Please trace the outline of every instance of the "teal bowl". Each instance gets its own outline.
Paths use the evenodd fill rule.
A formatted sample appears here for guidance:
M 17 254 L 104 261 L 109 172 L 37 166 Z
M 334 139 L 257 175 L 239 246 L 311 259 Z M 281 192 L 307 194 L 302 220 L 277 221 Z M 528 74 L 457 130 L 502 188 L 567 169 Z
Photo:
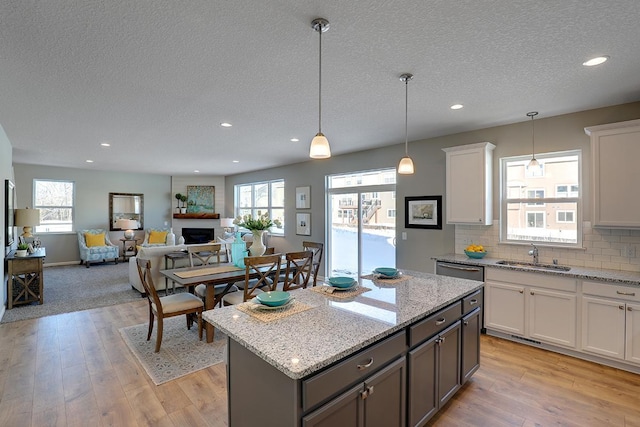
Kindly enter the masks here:
M 283 291 L 269 291 L 256 295 L 256 297 L 260 303 L 271 307 L 275 307 L 280 306 L 288 302 L 290 298 L 289 292 Z
M 354 282 L 354 279 L 350 277 L 344 277 L 340 276 L 338 277 L 330 277 L 328 280 L 331 285 L 338 288 L 347 288 L 353 286 Z
M 484 258 L 485 255 L 486 257 L 487 252 L 472 252 L 465 250 L 465 254 L 470 258 L 475 259 L 479 259 Z
M 394 277 L 398 275 L 398 271 L 396 268 L 380 267 L 374 270 L 375 273 L 388 277 Z

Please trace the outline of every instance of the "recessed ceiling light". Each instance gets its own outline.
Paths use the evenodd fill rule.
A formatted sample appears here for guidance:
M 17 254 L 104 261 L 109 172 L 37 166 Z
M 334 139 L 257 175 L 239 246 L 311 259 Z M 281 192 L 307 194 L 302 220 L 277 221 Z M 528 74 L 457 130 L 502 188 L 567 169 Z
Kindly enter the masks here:
M 609 56 L 600 56 L 591 59 L 583 63 L 582 65 L 587 66 L 594 66 L 599 65 L 605 62 L 609 59 Z
M 200 173 L 200 171 L 198 170 L 194 170 L 194 173 Z
M 462 109 L 463 107 L 463 105 L 461 104 L 455 104 L 451 106 L 450 109 L 455 110 Z
M 235 163 L 239 163 L 239 160 L 234 160 L 231 162 Z
M 297 138 L 291 138 L 290 141 L 293 142 L 299 142 L 299 139 Z
M 232 124 L 227 122 L 224 122 L 219 125 L 222 127 L 232 127 Z
M 106 147 L 110 147 L 111 145 L 111 144 L 107 142 L 104 142 L 100 143 L 101 146 Z
M 92 163 L 95 161 L 88 159 L 85 161 L 88 163 Z

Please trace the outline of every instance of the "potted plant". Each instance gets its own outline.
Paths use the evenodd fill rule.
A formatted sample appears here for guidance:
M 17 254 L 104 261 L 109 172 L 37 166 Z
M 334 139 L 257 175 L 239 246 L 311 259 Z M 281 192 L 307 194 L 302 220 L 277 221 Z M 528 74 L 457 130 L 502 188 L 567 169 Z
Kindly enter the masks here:
M 180 193 L 176 193 L 175 196 L 178 202 L 178 204 L 176 208 L 176 213 L 181 213 L 180 202 L 182 201 L 182 197 L 185 197 Z
M 24 243 L 19 243 L 17 246 L 17 248 L 15 256 L 18 257 L 25 257 L 27 256 L 28 248 L 28 244 Z
M 185 204 L 187 201 L 187 196 L 181 194 L 180 200 L 183 202 L 183 206 L 181 208 L 181 212 L 182 214 L 186 214 L 187 212 L 187 208 Z

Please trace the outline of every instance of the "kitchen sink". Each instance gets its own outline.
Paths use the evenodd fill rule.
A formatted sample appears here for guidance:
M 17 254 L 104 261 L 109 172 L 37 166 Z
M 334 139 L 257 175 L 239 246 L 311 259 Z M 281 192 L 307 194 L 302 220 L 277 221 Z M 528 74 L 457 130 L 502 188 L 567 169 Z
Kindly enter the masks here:
M 515 261 L 502 260 L 496 262 L 496 264 L 516 267 L 520 267 L 536 269 L 540 269 L 556 271 L 570 271 L 571 267 L 558 265 L 554 264 L 545 264 Z

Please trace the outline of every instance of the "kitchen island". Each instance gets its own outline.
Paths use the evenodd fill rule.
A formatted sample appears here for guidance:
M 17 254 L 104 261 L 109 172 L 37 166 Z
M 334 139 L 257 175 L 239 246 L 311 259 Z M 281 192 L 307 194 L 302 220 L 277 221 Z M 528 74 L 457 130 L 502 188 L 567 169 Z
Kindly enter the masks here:
M 479 349 L 479 323 L 483 283 L 479 282 L 405 270 L 405 280 L 393 284 L 360 278 L 360 285 L 371 290 L 349 299 L 342 299 L 308 289 L 294 292 L 296 302 L 308 306 L 307 310 L 266 323 L 233 307 L 205 311 L 203 318 L 228 335 L 227 362 L 227 377 L 230 426 L 259 425 L 268 426 L 379 425 L 422 425 L 460 386 L 477 368 Z M 478 326 L 465 336 L 463 324 L 470 314 L 474 316 L 468 325 Z M 465 369 L 465 360 L 475 360 L 475 365 Z M 464 347 L 466 341 L 467 345 L 466 359 Z

